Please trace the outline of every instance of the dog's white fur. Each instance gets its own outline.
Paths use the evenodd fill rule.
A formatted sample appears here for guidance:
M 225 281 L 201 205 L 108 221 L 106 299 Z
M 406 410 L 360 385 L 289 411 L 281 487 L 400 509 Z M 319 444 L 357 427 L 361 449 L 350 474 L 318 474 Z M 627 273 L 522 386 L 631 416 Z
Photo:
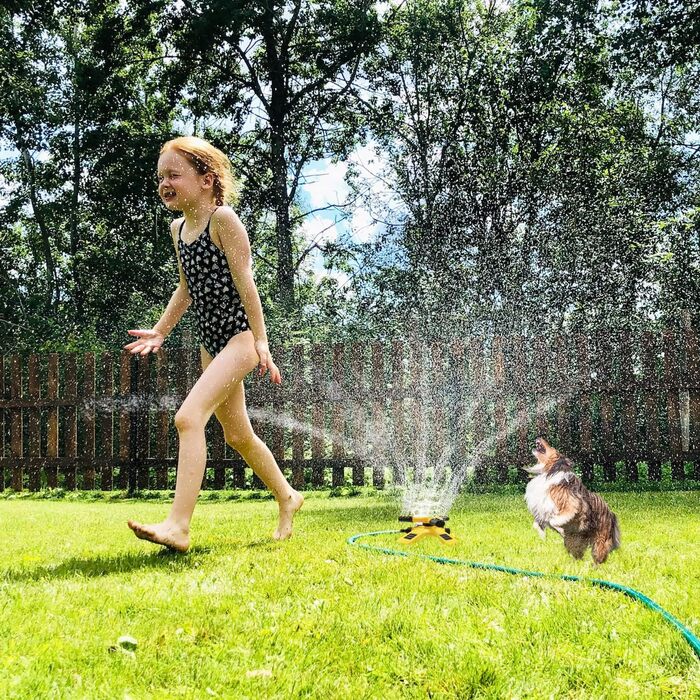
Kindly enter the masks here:
M 534 518 L 533 526 L 542 539 L 546 539 L 546 525 L 550 525 L 562 534 L 560 527 L 570 520 L 570 516 L 557 516 L 557 509 L 549 494 L 549 487 L 567 480 L 572 474 L 564 472 L 560 472 L 550 476 L 546 473 L 540 473 L 530 480 L 526 488 L 525 498 L 529 510 Z M 537 473 L 532 470 L 527 470 L 533 473 Z

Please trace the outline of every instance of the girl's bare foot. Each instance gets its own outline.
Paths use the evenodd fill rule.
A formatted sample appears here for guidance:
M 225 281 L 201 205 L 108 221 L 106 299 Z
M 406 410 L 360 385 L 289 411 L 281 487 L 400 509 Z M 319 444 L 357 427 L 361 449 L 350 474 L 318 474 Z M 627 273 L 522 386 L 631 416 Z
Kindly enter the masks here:
M 188 531 L 166 520 L 166 521 L 157 524 L 145 525 L 129 520 L 128 525 L 134 532 L 138 538 L 150 541 L 154 543 L 162 545 L 179 552 L 185 552 L 189 548 L 190 540 Z
M 286 499 L 278 501 L 279 511 L 279 524 L 273 536 L 275 540 L 284 540 L 289 538 L 292 534 L 292 524 L 295 513 L 302 507 L 304 500 L 302 494 L 294 490 L 292 490 L 290 495 Z

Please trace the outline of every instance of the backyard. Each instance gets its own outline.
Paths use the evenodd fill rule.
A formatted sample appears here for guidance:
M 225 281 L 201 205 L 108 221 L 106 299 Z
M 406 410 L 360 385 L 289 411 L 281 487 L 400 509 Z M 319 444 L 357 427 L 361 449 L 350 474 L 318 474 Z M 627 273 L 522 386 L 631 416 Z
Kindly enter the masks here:
M 260 492 L 205 492 L 195 514 L 192 549 L 179 556 L 135 539 L 125 524 L 128 517 L 154 522 L 164 514 L 170 497 L 131 500 L 118 493 L 67 493 L 44 501 L 40 495 L 4 493 L 0 499 L 0 532 L 5 543 L 0 556 L 0 603 L 5 631 L 0 642 L 0 696 L 8 698 L 302 697 L 319 698 L 477 697 L 487 698 L 697 698 L 700 694 L 700 663 L 682 636 L 658 614 L 623 595 L 586 584 L 517 576 L 365 551 L 346 543 L 354 533 L 398 528 L 398 505 L 389 492 L 348 488 L 308 493 L 292 539 L 278 544 L 269 539 L 275 523 L 275 504 Z M 553 532 L 544 543 L 536 536 L 520 493 L 463 494 L 452 509 L 450 523 L 458 544 L 448 548 L 436 541 L 421 542 L 408 550 L 544 572 L 603 578 L 642 591 L 696 633 L 700 630 L 700 540 L 697 491 L 611 492 L 603 494 L 620 518 L 623 545 L 602 568 L 570 559 Z M 372 544 L 399 549 L 394 534 L 372 539 Z

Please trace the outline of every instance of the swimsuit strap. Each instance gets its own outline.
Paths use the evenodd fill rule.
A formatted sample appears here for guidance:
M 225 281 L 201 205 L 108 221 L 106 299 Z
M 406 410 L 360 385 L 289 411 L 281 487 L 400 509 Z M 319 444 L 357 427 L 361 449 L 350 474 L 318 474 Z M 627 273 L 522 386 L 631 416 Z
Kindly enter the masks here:
M 210 216 L 206 226 L 204 230 L 201 235 L 202 235 L 209 230 L 209 227 L 212 216 L 213 218 L 213 214 L 217 211 L 219 207 L 217 206 Z M 185 219 L 183 217 L 183 220 L 180 226 L 179 231 L 179 240 L 183 240 L 181 238 L 181 233 L 185 223 Z

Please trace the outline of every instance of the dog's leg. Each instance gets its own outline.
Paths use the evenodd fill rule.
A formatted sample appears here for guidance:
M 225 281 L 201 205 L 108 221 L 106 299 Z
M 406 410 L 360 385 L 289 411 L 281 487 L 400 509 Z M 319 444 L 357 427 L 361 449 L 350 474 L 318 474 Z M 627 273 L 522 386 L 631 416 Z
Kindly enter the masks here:
M 543 541 L 546 539 L 546 531 L 544 527 L 536 520 L 533 523 L 533 527 L 539 535 Z
M 589 543 L 587 538 L 578 534 L 566 534 L 564 537 L 564 544 L 568 552 L 576 559 L 580 559 L 582 558 Z

